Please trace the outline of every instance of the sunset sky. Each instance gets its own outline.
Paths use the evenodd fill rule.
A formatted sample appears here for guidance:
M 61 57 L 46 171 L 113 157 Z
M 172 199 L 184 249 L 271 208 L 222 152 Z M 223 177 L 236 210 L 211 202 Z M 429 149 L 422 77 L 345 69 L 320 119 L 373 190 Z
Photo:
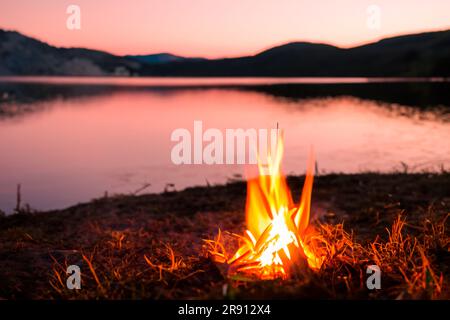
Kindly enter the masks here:
M 166 52 L 187 56 L 198 56 L 212 58 L 229 57 L 256 53 L 271 46 L 292 41 L 308 41 L 329 43 L 344 47 L 358 45 L 388 36 L 425 31 L 450 29 L 450 0 L 442 0 L 259 0 L 131 0 L 127 1 L 111 0 L 42 0 L 38 1 L 22 0 L 1 0 L 0 5 L 0 28 L 15 30 L 57 46 L 71 47 L 76 46 L 102 50 L 117 54 L 144 54 Z M 66 7 L 72 3 L 81 7 L 81 30 L 70 30 L 66 28 Z M 370 29 L 367 25 L 367 6 L 377 4 L 381 10 L 381 29 Z

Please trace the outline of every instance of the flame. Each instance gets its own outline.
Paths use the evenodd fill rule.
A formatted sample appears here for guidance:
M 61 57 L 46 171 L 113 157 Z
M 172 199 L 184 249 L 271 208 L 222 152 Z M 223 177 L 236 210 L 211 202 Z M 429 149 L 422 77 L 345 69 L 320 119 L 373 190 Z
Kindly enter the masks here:
M 306 176 L 299 204 L 295 205 L 285 178 L 281 171 L 281 165 L 284 147 L 284 141 L 280 133 L 274 154 L 268 154 L 266 166 L 258 161 L 259 174 L 257 178 L 248 180 L 247 187 L 246 220 L 247 229 L 244 235 L 239 237 L 243 240 L 241 245 L 232 257 L 227 262 L 229 266 L 229 273 L 249 275 L 262 279 L 286 278 L 292 265 L 306 261 L 310 269 L 320 269 L 324 259 L 314 246 L 314 228 L 309 225 L 314 168 L 314 159 L 312 152 L 309 158 Z

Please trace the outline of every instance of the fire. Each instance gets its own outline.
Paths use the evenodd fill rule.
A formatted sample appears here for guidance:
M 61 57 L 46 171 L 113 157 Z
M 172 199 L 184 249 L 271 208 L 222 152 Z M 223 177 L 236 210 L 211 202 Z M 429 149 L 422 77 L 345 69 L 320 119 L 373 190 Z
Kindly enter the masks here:
M 246 220 L 247 230 L 243 236 L 237 236 L 242 240 L 240 246 L 232 257 L 225 261 L 229 266 L 229 274 L 249 276 L 253 278 L 264 279 L 286 278 L 294 265 L 307 265 L 312 269 L 320 269 L 324 259 L 319 253 L 320 249 L 315 244 L 315 229 L 309 224 L 314 170 L 314 156 L 310 155 L 306 176 L 300 200 L 298 206 L 294 203 L 284 175 L 280 172 L 284 146 L 282 135 L 279 135 L 278 142 L 274 154 L 269 154 L 267 158 L 267 165 L 262 165 L 260 160 L 258 164 L 259 173 L 258 178 L 247 180 Z

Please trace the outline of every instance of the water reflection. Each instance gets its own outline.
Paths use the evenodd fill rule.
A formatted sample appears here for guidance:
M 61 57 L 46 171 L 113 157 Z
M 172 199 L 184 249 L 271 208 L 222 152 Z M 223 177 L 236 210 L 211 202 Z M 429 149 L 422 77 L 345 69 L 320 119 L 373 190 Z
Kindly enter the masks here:
M 193 129 L 193 120 L 203 120 L 204 128 L 273 128 L 277 121 L 285 131 L 286 143 L 284 168 L 286 172 L 303 173 L 309 146 L 314 144 L 320 171 L 327 172 L 391 171 L 405 163 L 415 170 L 431 169 L 438 170 L 441 165 L 450 165 L 450 129 L 447 106 L 439 103 L 433 108 L 417 108 L 345 94 L 288 97 L 253 88 L 187 88 L 181 89 L 113 88 L 106 86 L 42 86 L 36 85 L 9 85 L 8 90 L 14 98 L 0 104 L 4 111 L 0 125 L 0 169 L 0 209 L 10 211 L 14 206 L 16 185 L 21 182 L 24 201 L 39 209 L 58 208 L 100 196 L 107 190 L 110 194 L 133 192 L 148 182 L 152 184 L 146 191 L 161 192 L 168 183 L 174 183 L 176 188 L 209 183 L 222 183 L 234 174 L 244 172 L 240 165 L 202 165 L 176 166 L 171 163 L 170 152 L 174 143 L 170 141 L 170 133 L 177 128 Z M 22 92 L 23 100 L 17 92 Z

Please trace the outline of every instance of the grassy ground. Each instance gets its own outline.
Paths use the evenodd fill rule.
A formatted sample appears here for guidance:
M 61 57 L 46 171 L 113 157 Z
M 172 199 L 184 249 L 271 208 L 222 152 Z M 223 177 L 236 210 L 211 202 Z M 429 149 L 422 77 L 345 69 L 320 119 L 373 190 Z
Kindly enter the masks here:
M 313 192 L 313 211 L 320 232 L 334 244 L 321 271 L 300 270 L 289 280 L 245 282 L 227 279 L 222 266 L 216 264 L 209 257 L 203 239 L 214 239 L 219 230 L 241 233 L 244 229 L 245 182 L 235 182 L 225 185 L 187 189 L 183 191 L 135 196 L 117 196 L 99 199 L 59 211 L 32 213 L 24 211 L 8 217 L 0 217 L 0 299 L 129 299 L 142 298 L 161 299 L 192 298 L 196 299 L 217 298 L 237 299 L 242 298 L 375 298 L 390 299 L 433 298 L 450 299 L 448 272 L 450 267 L 450 237 L 446 218 L 450 212 L 450 174 L 398 174 L 327 175 L 316 177 Z M 376 262 L 382 271 L 382 290 L 368 290 L 365 285 L 365 267 Z M 82 290 L 66 290 L 66 265 L 78 264 L 82 271 Z M 288 181 L 295 199 L 299 196 L 304 177 L 290 177 Z

